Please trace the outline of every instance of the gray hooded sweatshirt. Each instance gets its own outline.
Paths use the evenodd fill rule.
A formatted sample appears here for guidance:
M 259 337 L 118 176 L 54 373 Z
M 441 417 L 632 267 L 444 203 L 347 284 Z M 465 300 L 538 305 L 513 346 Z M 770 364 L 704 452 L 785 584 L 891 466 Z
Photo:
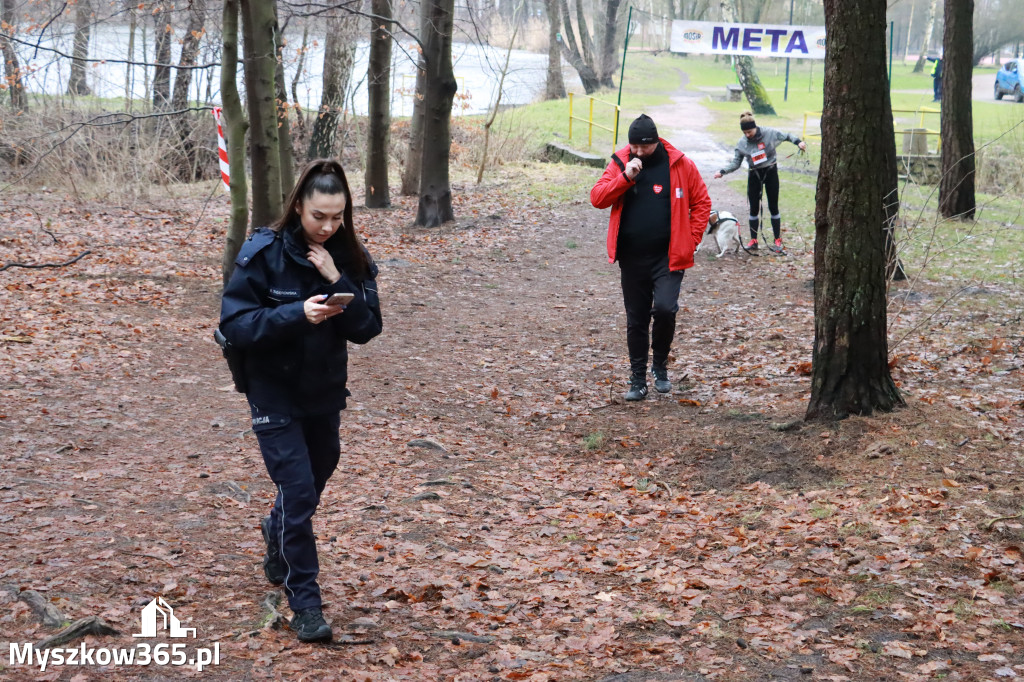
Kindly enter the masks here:
M 798 145 L 801 141 L 799 137 L 770 127 L 758 126 L 757 133 L 752 138 L 742 137 L 736 146 L 732 162 L 719 171 L 724 175 L 739 169 L 744 159 L 746 159 L 749 170 L 767 169 L 776 166 L 776 148 L 779 142 L 788 141 Z

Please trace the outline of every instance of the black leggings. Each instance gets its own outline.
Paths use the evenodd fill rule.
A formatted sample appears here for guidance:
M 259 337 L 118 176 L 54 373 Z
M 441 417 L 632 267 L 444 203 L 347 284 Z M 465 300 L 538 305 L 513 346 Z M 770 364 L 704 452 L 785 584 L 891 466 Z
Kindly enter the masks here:
M 773 165 L 769 168 L 763 169 L 753 169 L 748 172 L 748 180 L 747 193 L 750 210 L 749 221 L 751 238 L 756 240 L 759 222 L 759 210 L 763 190 L 767 195 L 768 204 L 774 236 L 778 240 L 781 236 L 781 218 L 778 207 L 779 181 L 777 166 Z

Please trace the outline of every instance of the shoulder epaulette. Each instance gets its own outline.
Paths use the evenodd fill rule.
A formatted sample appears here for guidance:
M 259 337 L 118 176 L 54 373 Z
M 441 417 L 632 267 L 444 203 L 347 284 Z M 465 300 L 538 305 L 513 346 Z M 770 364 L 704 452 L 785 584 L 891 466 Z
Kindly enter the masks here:
M 251 234 L 243 244 L 234 263 L 238 266 L 244 267 L 264 248 L 273 242 L 277 235 L 275 231 L 265 227 L 261 227 Z

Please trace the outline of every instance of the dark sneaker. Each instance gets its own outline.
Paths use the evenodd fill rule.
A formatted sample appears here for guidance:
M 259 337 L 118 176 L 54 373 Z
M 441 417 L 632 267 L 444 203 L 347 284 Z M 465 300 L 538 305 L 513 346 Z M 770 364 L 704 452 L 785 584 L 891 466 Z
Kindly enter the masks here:
M 631 374 L 630 384 L 630 388 L 625 397 L 625 401 L 639 401 L 644 399 L 648 392 L 645 373 Z
M 745 248 L 748 251 L 754 251 L 758 250 L 758 243 L 757 239 L 750 239 Z
M 271 535 L 269 526 L 270 518 L 268 515 L 261 520 L 261 532 L 267 548 L 263 560 L 263 567 L 265 576 L 270 583 L 274 585 L 280 585 L 284 583 L 286 572 L 286 566 L 281 556 L 279 543 L 276 538 Z
M 768 249 L 776 253 L 782 253 L 783 249 L 782 240 L 780 239 L 775 239 L 773 246 L 769 246 Z
M 331 628 L 325 621 L 320 607 L 310 607 L 296 611 L 289 624 L 290 628 L 296 633 L 298 639 L 303 642 L 320 642 L 327 643 L 331 642 L 333 635 Z
M 672 385 L 668 378 L 667 369 L 663 367 L 652 367 L 652 372 L 655 378 L 654 385 L 655 389 L 660 393 L 668 393 L 672 390 Z

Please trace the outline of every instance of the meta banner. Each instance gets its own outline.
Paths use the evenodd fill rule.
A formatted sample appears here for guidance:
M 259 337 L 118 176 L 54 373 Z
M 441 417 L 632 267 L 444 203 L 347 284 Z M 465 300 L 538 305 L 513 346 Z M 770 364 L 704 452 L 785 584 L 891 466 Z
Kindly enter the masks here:
M 674 20 L 672 26 L 670 51 L 674 52 L 748 56 L 757 57 L 775 57 L 825 59 L 825 26 L 811 26 L 772 25 Z

